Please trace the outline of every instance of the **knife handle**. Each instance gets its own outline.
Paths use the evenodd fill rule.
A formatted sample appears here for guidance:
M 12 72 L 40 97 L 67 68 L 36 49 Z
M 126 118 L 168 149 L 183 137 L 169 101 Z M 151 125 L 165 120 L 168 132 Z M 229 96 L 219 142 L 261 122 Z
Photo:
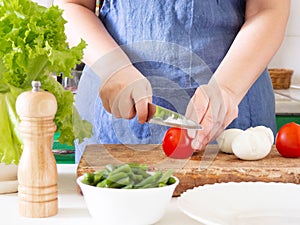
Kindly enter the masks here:
M 148 103 L 148 115 L 147 122 L 153 117 L 156 111 L 156 106 L 151 103 Z

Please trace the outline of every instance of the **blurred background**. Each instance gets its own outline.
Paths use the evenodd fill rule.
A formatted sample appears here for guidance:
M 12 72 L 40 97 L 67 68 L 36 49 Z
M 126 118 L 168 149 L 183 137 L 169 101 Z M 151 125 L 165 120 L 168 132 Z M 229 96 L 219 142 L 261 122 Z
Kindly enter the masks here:
M 300 24 L 300 0 L 291 0 L 291 11 L 288 24 L 287 29 L 284 40 L 279 50 L 271 62 L 269 67 L 286 68 L 294 69 L 294 73 L 292 77 L 292 84 L 299 85 L 300 87 L 300 60 L 299 62 L 300 55 L 300 28 L 299 30 Z

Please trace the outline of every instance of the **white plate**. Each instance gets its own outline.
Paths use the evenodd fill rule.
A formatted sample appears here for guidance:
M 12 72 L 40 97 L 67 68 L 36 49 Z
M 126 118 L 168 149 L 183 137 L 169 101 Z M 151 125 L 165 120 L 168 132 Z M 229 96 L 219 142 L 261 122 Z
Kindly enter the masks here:
M 186 191 L 178 199 L 178 206 L 185 214 L 198 221 L 206 225 L 292 225 L 300 225 L 300 185 L 287 183 L 242 182 L 240 183 L 228 182 L 230 183 L 220 183 L 202 186 Z

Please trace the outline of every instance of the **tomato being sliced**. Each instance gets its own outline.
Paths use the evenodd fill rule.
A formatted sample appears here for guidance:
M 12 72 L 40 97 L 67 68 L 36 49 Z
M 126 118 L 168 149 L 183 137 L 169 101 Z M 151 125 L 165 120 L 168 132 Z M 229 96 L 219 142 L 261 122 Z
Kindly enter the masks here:
M 188 158 L 192 155 L 194 150 L 192 149 L 191 144 L 192 139 L 188 136 L 187 131 L 188 130 L 184 129 L 172 127 L 168 129 L 165 135 L 162 143 L 162 147 L 164 152 L 166 156 L 177 159 L 184 159 Z
M 276 142 L 275 140 L 276 147 L 279 153 L 283 156 L 289 158 L 293 158 L 300 157 L 300 125 L 293 122 L 292 122 L 282 126 L 279 130 L 276 136 Z

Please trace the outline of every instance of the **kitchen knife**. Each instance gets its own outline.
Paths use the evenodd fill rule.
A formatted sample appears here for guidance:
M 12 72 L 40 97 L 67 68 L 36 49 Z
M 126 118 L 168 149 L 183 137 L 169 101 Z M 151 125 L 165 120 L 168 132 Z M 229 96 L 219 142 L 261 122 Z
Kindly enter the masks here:
M 189 119 L 182 115 L 178 113 L 160 106 L 156 105 L 152 103 L 149 103 L 148 108 L 149 115 L 148 122 L 150 123 L 167 126 L 172 127 L 176 127 L 188 129 L 198 129 L 196 130 L 202 129 L 202 126 L 196 122 L 190 119 Z

